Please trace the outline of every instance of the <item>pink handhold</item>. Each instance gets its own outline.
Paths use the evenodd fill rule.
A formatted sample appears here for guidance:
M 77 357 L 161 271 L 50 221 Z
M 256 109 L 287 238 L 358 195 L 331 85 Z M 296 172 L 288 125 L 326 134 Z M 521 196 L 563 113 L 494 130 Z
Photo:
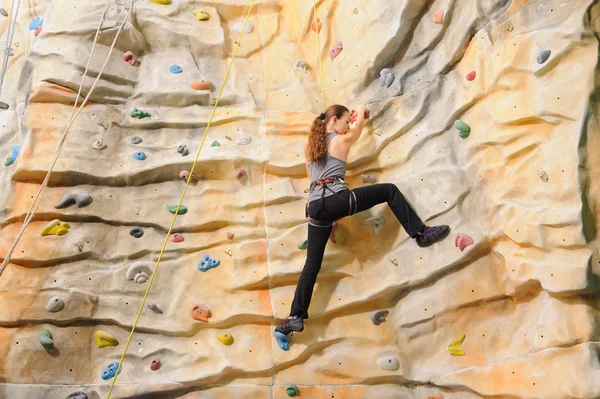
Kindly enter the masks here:
M 183 242 L 184 240 L 184 239 L 183 235 L 179 233 L 175 233 L 173 236 L 171 241 L 175 243 Z
M 335 46 L 330 52 L 329 55 L 331 59 L 332 60 L 333 60 L 340 54 L 343 49 L 343 43 L 340 41 L 338 41 Z
M 246 171 L 243 169 L 241 169 L 237 171 L 236 175 L 236 179 L 238 179 L 239 180 L 247 175 Z
M 128 63 L 132 66 L 134 66 L 136 62 L 136 55 L 130 51 L 127 51 L 122 57 L 124 61 Z
M 154 358 L 151 362 L 150 369 L 154 371 L 158 370 L 160 368 L 161 364 L 161 362 L 159 358 Z
M 191 87 L 195 89 L 196 90 L 210 90 L 212 86 L 212 82 L 211 81 L 202 79 L 203 80 L 194 80 L 190 83 Z
M 228 239 L 232 240 L 234 237 L 234 233 L 228 232 L 226 236 L 227 236 Z
M 188 178 L 190 173 L 189 170 L 184 169 L 180 171 L 179 176 L 185 181 L 187 181 Z
M 312 30 L 316 32 L 317 33 L 319 33 L 322 28 L 322 24 L 323 25 L 320 19 L 321 18 L 317 18 L 317 22 L 316 26 L 314 20 L 311 25 Z
M 40 34 L 42 30 L 42 26 L 41 25 L 39 26 L 34 30 L 34 34 L 36 37 Z
M 434 14 L 433 18 L 433 22 L 437 24 L 441 24 L 443 23 L 444 15 L 444 11 L 445 10 L 441 9 Z
M 472 238 L 467 235 L 460 233 L 459 232 L 456 236 L 455 241 L 455 246 L 459 248 L 462 252 L 467 246 L 475 244 Z
M 476 75 L 476 71 L 471 71 L 466 77 L 468 81 L 473 81 L 475 79 Z
M 336 244 L 335 233 L 336 229 L 338 225 L 338 223 L 337 222 L 333 222 L 332 226 L 332 230 L 330 234 L 329 239 L 333 244 Z

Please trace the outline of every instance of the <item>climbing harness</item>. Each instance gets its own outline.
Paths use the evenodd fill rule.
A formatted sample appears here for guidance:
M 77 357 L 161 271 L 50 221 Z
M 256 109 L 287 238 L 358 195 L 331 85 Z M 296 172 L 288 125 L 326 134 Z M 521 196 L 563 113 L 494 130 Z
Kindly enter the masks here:
M 303 192 L 308 193 L 318 186 L 322 187 L 322 195 L 320 199 L 321 203 L 321 207 L 314 219 L 310 218 L 308 213 L 309 203 L 306 204 L 305 211 L 306 217 L 309 217 L 309 224 L 310 224 L 316 227 L 328 227 L 332 226 L 332 222 L 324 222 L 316 219 L 324 207 L 326 189 L 344 201 L 345 199 L 340 195 L 331 189 L 328 185 L 334 183 L 342 183 L 347 185 L 343 177 L 339 176 L 333 176 L 329 177 L 325 177 L 311 182 L 310 187 Z M 353 215 L 357 209 L 356 198 L 354 192 L 350 191 L 349 202 L 349 215 Z
M 8 65 L 8 60 L 11 52 L 12 46 L 12 42 L 16 26 L 19 9 L 21 0 L 19 0 L 15 10 L 15 0 L 12 0 L 11 8 L 11 12 L 10 16 L 6 36 L 6 46 L 4 50 L 4 57 L 1 71 L 0 72 L 0 95 L 1 95 L 3 83 L 6 72 Z M 7 103 L 0 101 L 0 109 L 5 110 L 9 108 L 9 106 Z M 13 16 L 13 10 L 14 12 L 14 19 Z

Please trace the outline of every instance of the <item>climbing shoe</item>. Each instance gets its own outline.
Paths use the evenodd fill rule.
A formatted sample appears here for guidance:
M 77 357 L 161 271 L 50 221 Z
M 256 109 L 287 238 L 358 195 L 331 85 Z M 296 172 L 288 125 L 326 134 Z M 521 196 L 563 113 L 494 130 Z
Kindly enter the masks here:
M 287 318 L 285 322 L 281 325 L 276 327 L 275 330 L 277 332 L 283 333 L 285 336 L 293 332 L 302 332 L 304 329 L 303 318 L 296 316 L 292 316 Z
M 427 226 L 424 226 L 423 230 L 415 237 L 417 245 L 420 247 L 426 247 L 431 245 L 441 240 L 447 236 L 450 230 L 449 225 L 442 225 L 440 226 L 435 226 L 431 227 Z

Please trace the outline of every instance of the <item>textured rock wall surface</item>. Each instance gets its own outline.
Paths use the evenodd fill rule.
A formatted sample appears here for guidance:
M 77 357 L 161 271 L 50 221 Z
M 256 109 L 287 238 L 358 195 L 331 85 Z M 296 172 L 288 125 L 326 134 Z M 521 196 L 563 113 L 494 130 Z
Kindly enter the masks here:
M 282 398 L 289 383 L 297 384 L 304 398 L 423 398 L 440 393 L 446 398 L 600 398 L 598 251 L 600 165 L 597 80 L 599 6 L 592 0 L 324 0 L 317 3 L 323 25 L 319 52 L 312 26 L 312 1 L 258 1 L 249 16 L 253 31 L 244 36 L 183 203 L 189 211 L 177 217 L 173 230 L 186 240 L 168 244 L 148 298 L 162 309 L 162 315 L 144 306 L 112 398 Z M 137 280 L 154 267 L 173 217 L 166 205 L 177 205 L 184 186 L 179 171 L 191 168 L 238 37 L 234 24 L 243 22 L 251 1 L 231 0 L 209 2 L 174 0 L 168 5 L 136 0 L 102 76 L 68 134 L 37 213 L 20 240 L 0 281 L 0 398 L 62 398 L 81 390 L 91 398 L 106 398 L 109 382 L 100 377 L 106 366 L 120 358 L 149 282 L 126 279 L 132 265 L 143 261 Z M 22 146 L 14 164 L 0 167 L 0 259 L 5 257 L 50 166 L 69 118 L 105 3 L 99 0 L 22 1 L 1 99 L 11 106 L 0 114 L 0 154 L 10 157 L 12 146 Z M 327 104 L 367 105 L 372 115 L 350 155 L 348 177 L 351 188 L 362 186 L 361 174 L 397 184 L 426 223 L 451 225 L 451 237 L 425 250 L 414 245 L 385 204 L 340 221 L 335 244 L 328 245 L 304 332 L 293 336 L 289 352 L 278 348 L 272 329 L 287 316 L 306 252 L 298 247 L 308 234 L 304 214 L 306 178 L 302 146 L 313 118 L 323 110 L 317 54 L 323 61 Z M 130 1 L 111 1 L 81 95 L 87 95 L 108 54 L 111 44 Z M 64 195 L 87 193 L 93 198 L 87 206 L 55 209 Z M 71 225 L 66 235 L 39 236 L 42 229 L 55 218 Z M 98 329 L 114 335 L 120 345 L 98 348 L 93 335 Z M 196 303 L 208 306 L 212 315 L 208 323 L 192 319 L 189 312 Z M 222 262 L 203 274 L 196 266 L 206 253 Z M 464 334 L 464 356 L 451 356 L 447 346 Z M 38 338 L 45 329 L 53 335 L 55 351 L 44 350 Z M 475 242 L 462 251 L 454 245 L 457 232 L 470 236 Z M 387 355 L 399 360 L 398 370 L 385 370 L 376 363 Z M 386 67 L 396 77 L 390 87 L 380 87 L 379 74 Z M 384 323 L 374 326 L 369 314 L 382 308 L 390 311 Z M 470 135 L 462 139 L 453 125 L 458 118 L 470 126 Z M 52 313 L 45 307 L 55 295 L 65 302 L 61 310 Z M 386 220 L 378 234 L 365 221 L 376 215 Z M 191 80 L 212 80 L 211 90 L 193 90 Z M 38 36 L 28 26 L 36 16 L 44 20 Z M 232 346 L 223 345 L 216 337 L 227 332 L 235 338 Z M 151 114 L 140 120 L 129 115 L 134 106 Z M 138 56 L 134 67 L 121 58 L 129 50 Z M 328 54 L 340 40 L 343 51 L 332 61 Z M 0 16 L 0 31 L 5 44 L 8 18 Z M 192 11 L 206 11 L 211 19 L 200 22 Z M 298 59 L 308 64 L 306 74 L 294 67 Z M 161 358 L 161 369 L 149 370 L 153 358 Z M 129 234 L 132 227 L 144 230 L 140 239 Z M 182 67 L 180 75 L 168 71 L 173 63 Z M 184 143 L 191 153 L 184 157 L 177 150 Z M 252 137 L 248 146 L 235 143 L 244 136 Z M 147 155 L 143 162 L 132 155 L 141 150 Z M 101 150 L 91 148 L 98 139 L 107 147 Z M 537 60 L 546 49 L 551 51 L 548 60 Z M 237 170 L 244 169 L 248 176 L 236 180 Z M 3 0 L 1 4 L 10 13 L 11 1 Z

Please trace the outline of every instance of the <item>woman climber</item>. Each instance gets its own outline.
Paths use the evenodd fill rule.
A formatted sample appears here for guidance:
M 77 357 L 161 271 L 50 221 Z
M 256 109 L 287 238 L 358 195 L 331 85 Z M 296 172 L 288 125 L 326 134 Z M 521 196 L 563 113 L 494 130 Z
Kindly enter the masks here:
M 341 105 L 332 105 L 313 121 L 310 134 L 304 149 L 307 162 L 307 172 L 311 181 L 308 198 L 307 215 L 310 219 L 308 229 L 307 259 L 299 279 L 291 308 L 290 315 L 282 325 L 274 330 L 287 335 L 292 332 L 300 332 L 304 330 L 303 320 L 308 318 L 308 310 L 317 276 L 321 266 L 326 245 L 332 230 L 332 223 L 339 219 L 368 209 L 378 204 L 386 202 L 409 236 L 416 240 L 417 246 L 426 247 L 446 237 L 449 231 L 448 225 L 430 227 L 423 224 L 421 220 L 396 186 L 389 183 L 372 185 L 349 190 L 344 180 L 349 152 L 351 147 L 360 137 L 364 124 L 365 106 L 358 108 L 355 126 L 350 130 L 351 115 L 348 109 Z

